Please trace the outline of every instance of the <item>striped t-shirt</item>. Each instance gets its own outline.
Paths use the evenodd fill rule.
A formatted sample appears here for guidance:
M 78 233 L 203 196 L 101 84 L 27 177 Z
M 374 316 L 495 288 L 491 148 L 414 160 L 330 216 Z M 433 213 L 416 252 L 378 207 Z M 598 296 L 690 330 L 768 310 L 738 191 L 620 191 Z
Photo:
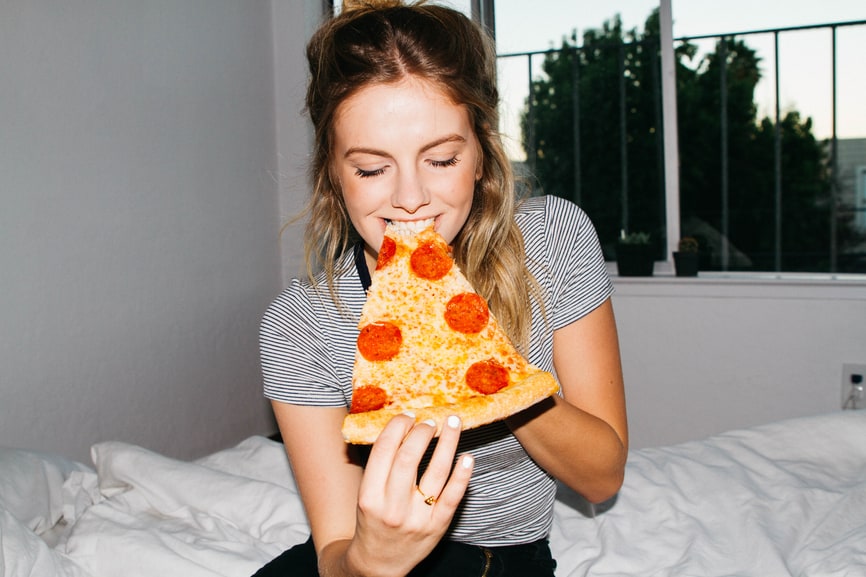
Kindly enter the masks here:
M 306 280 L 293 280 L 268 309 L 262 321 L 260 338 L 265 397 L 276 401 L 309 406 L 350 406 L 352 390 L 352 373 L 360 313 L 366 297 L 351 251 L 346 252 L 335 286 L 341 306 L 335 306 L 322 276 L 315 287 Z M 552 332 L 595 310 L 613 291 L 594 227 L 584 212 L 571 202 L 553 196 L 528 198 L 519 208 L 515 217 L 524 237 L 528 268 L 540 285 L 545 298 L 544 317 L 538 304 L 533 301 L 529 362 L 552 373 Z M 551 527 L 556 482 L 530 458 L 503 421 L 463 432 L 458 453 L 470 452 L 476 460 L 469 488 L 448 535 L 453 540 L 483 546 L 497 546 L 528 543 L 546 537 Z

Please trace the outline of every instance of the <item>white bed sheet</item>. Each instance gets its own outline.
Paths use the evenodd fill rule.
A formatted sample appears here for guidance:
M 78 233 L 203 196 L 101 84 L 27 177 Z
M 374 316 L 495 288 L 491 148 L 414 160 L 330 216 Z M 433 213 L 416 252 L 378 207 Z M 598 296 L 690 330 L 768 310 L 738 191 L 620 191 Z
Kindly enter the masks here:
M 550 543 L 558 563 L 557 577 L 624 576 L 766 577 L 771 576 L 866 576 L 866 412 L 843 412 L 785 421 L 675 446 L 631 451 L 624 486 L 614 503 L 590 512 L 577 496 L 561 488 Z M 35 531 L 6 510 L 0 510 L 0 577 L 174 577 L 248 576 L 284 549 L 307 538 L 308 529 L 282 446 L 262 437 L 251 437 L 236 446 L 191 463 L 174 460 L 131 445 L 113 442 L 93 446 L 94 469 L 80 467 L 65 472 L 59 488 L 63 517 L 50 531 Z
M 562 502 L 569 502 L 566 491 L 560 494 L 552 538 L 559 563 L 558 575 L 567 576 L 780 576 L 850 577 L 866 575 L 866 412 L 842 412 L 829 415 L 796 419 L 720 435 L 707 440 L 631 452 L 625 480 L 614 507 L 594 518 L 584 517 Z

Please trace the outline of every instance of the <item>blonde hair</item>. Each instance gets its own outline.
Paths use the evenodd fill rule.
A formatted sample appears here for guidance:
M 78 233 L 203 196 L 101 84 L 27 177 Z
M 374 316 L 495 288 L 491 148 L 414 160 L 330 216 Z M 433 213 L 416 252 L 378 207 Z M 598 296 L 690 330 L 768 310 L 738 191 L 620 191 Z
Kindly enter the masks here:
M 422 3 L 407 5 L 395 0 L 348 1 L 342 14 L 325 22 L 314 34 L 306 49 L 311 74 L 306 94 L 306 106 L 315 130 L 315 143 L 311 169 L 313 190 L 308 209 L 305 249 L 308 271 L 312 279 L 316 263 L 321 266 L 335 302 L 334 279 L 340 272 L 341 257 L 356 236 L 347 214 L 338 182 L 331 175 L 330 166 L 335 112 L 344 100 L 370 84 L 393 83 L 411 75 L 439 87 L 455 103 L 466 107 L 481 149 L 482 177 L 476 184 L 469 218 L 453 242 L 454 259 L 478 292 L 487 299 L 490 309 L 514 342 L 522 349 L 528 342 L 531 322 L 530 295 L 536 285 L 526 268 L 523 238 L 514 218 L 516 202 L 513 173 L 498 131 L 498 96 L 495 52 L 491 38 L 456 9 Z

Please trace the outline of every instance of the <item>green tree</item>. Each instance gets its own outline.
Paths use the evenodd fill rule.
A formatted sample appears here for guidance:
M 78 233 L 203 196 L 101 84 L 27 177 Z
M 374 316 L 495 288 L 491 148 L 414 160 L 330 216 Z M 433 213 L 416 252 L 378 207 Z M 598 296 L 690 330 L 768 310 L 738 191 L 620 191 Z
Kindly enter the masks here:
M 617 16 L 597 30 L 589 30 L 584 34 L 582 46 L 577 49 L 575 37 L 563 40 L 561 49 L 547 53 L 542 64 L 543 76 L 532 81 L 531 101 L 521 119 L 525 150 L 542 192 L 572 199 L 579 203 L 594 221 L 609 258 L 621 230 L 650 232 L 659 249 L 663 246 L 664 234 L 662 193 L 660 103 L 658 88 L 658 34 L 647 33 L 641 39 L 636 31 L 624 32 Z M 580 152 L 576 155 L 575 130 L 579 125 Z M 653 18 L 647 30 L 658 30 L 658 21 Z M 624 118 L 627 130 L 621 130 Z
M 760 79 L 760 58 L 743 41 L 725 38 L 693 69 L 681 64 L 678 69 L 678 107 L 680 131 L 681 188 L 680 195 L 684 234 L 697 234 L 693 228 L 700 225 L 725 233 L 733 253 L 743 255 L 726 264 L 729 269 L 772 270 L 776 269 L 777 203 L 781 206 L 781 271 L 829 270 L 830 215 L 828 202 L 829 184 L 824 147 L 813 137 L 811 119 L 802 120 L 798 111 L 790 111 L 781 118 L 778 127 L 772 118 L 758 119 L 753 93 Z M 779 188 L 776 181 L 776 138 L 781 148 Z M 723 210 L 723 188 L 727 189 L 727 216 Z M 716 253 L 715 266 L 721 266 L 720 255 Z M 722 150 L 722 134 L 725 138 L 726 151 Z
M 759 56 L 741 40 L 726 38 L 716 44 L 715 51 L 698 59 L 696 46 L 685 41 L 676 47 L 682 233 L 701 237 L 705 247 L 714 248 L 712 264 L 719 268 L 723 252 L 729 255 L 728 269 L 772 270 L 775 266 L 777 190 L 781 189 L 782 270 L 829 271 L 830 218 L 829 179 L 825 146 L 813 137 L 811 119 L 802 119 L 797 111 L 788 111 L 777 125 L 772 118 L 759 119 L 753 93 L 761 77 Z M 664 258 L 665 237 L 661 110 L 659 80 L 659 12 L 652 12 L 642 33 L 623 30 L 618 16 L 583 35 L 582 45 L 577 46 L 575 35 L 563 41 L 561 49 L 545 54 L 541 77 L 533 79 L 531 93 L 521 120 L 525 151 L 542 192 L 576 200 L 596 223 L 608 259 L 620 230 L 650 232 L 659 258 Z M 776 186 L 776 139 L 781 143 L 780 188 Z M 841 222 L 838 237 L 843 240 L 851 237 L 850 229 Z M 577 127 L 579 149 L 573 136 Z

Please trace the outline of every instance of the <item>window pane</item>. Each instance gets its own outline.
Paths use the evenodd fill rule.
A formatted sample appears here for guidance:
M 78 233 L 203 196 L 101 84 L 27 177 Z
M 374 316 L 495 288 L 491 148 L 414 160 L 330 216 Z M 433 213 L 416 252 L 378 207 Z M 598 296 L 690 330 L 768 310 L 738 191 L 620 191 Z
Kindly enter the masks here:
M 649 22 L 648 28 L 627 28 L 613 10 L 600 10 L 593 4 L 551 2 L 544 11 L 526 11 L 526 4 L 499 0 L 496 5 L 496 19 L 500 82 L 503 98 L 502 127 L 519 172 L 532 175 L 533 192 L 558 195 L 576 201 L 589 215 L 597 227 L 607 259 L 614 259 L 616 243 L 623 231 L 649 233 L 658 259 L 665 259 L 666 238 L 661 103 L 659 68 L 658 21 L 653 8 L 657 3 L 644 1 L 642 19 Z M 581 16 L 586 27 L 578 36 L 573 27 L 556 32 L 555 25 L 567 26 Z M 528 51 L 536 21 L 554 25 L 540 28 L 533 51 Z M 598 22 L 590 23 L 584 5 L 600 16 Z M 506 52 L 503 46 L 518 46 L 524 51 Z
M 856 162 L 856 140 L 833 138 L 833 26 L 814 27 L 739 34 L 678 42 L 677 52 L 688 55 L 678 70 L 678 109 L 681 172 L 680 187 L 682 233 L 698 237 L 712 251 L 709 268 L 723 270 L 806 272 L 864 272 L 860 257 L 863 238 L 854 225 L 852 213 L 855 198 L 853 172 Z M 837 65 L 836 89 L 839 94 L 840 80 L 852 73 Z M 837 42 L 835 52 L 841 57 L 841 47 Z
M 770 8 L 733 10 L 727 5 L 697 7 L 694 3 L 675 3 L 676 45 L 681 234 L 697 237 L 702 246 L 702 268 L 717 270 L 809 272 L 866 272 L 866 201 L 862 172 L 866 162 L 866 109 L 861 104 L 866 85 L 860 61 L 866 50 L 866 23 L 845 26 L 863 15 L 828 12 L 839 25 L 823 27 L 825 12 L 814 3 L 796 2 L 782 12 Z M 661 109 L 658 69 L 658 22 L 651 17 L 659 3 L 624 0 L 617 4 L 548 1 L 542 11 L 519 0 L 499 0 L 495 3 L 503 127 L 511 156 L 522 173 L 534 175 L 535 192 L 561 195 L 576 201 L 590 214 L 598 229 L 609 260 L 621 230 L 651 233 L 658 259 L 667 259 Z M 694 38 L 695 22 L 714 33 Z

